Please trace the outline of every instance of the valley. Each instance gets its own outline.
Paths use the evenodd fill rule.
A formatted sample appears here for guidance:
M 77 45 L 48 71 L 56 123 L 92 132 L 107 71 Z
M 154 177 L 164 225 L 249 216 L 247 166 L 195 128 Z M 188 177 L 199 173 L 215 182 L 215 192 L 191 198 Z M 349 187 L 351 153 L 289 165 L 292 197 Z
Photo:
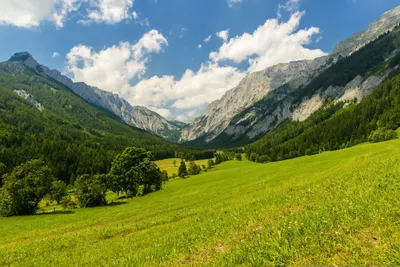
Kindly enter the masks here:
M 400 170 L 400 140 L 375 144 L 363 144 L 347 149 L 273 163 L 259 164 L 246 161 L 230 161 L 217 166 L 209 172 L 183 180 L 173 180 L 164 185 L 163 190 L 141 198 L 123 201 L 118 205 L 89 209 L 77 209 L 65 213 L 7 218 L 0 218 L 0 264 L 5 266 L 38 265 L 42 266 L 101 265 L 107 261 L 108 265 L 163 266 L 202 265 L 370 265 L 399 265 L 399 231 L 398 227 L 399 201 L 398 175 Z

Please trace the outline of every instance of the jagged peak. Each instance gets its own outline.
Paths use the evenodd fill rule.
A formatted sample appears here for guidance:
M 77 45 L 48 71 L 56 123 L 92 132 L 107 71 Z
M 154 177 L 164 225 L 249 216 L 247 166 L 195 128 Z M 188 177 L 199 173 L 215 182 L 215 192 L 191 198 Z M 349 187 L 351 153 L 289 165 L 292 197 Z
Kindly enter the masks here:
M 29 59 L 33 59 L 34 61 L 34 59 L 30 53 L 25 51 L 26 52 L 18 52 L 13 55 L 9 60 L 10 61 L 25 61 Z

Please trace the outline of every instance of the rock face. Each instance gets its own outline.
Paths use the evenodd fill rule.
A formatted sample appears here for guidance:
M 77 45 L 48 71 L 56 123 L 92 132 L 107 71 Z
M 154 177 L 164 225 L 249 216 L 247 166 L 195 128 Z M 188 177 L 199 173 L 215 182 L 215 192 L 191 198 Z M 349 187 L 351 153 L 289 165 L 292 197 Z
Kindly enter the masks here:
M 167 120 L 158 114 L 143 107 L 133 106 L 124 99 L 117 95 L 86 84 L 82 82 L 75 83 L 69 78 L 63 75 L 58 70 L 51 70 L 47 67 L 39 64 L 28 52 L 21 52 L 13 55 L 9 61 L 18 61 L 23 62 L 24 65 L 32 69 L 40 74 L 53 79 L 59 82 L 69 88 L 78 95 L 90 103 L 101 107 L 117 115 L 121 120 L 130 125 L 150 132 L 171 141 L 175 142 L 179 140 L 181 130 L 186 124 Z
M 288 118 L 298 120 L 304 120 L 321 107 L 325 99 L 332 96 L 336 99 L 344 100 L 356 98 L 360 99 L 367 94 L 385 78 L 387 74 L 381 74 L 377 76 L 365 77 L 358 77 L 346 86 L 342 87 L 317 88 L 324 92 L 316 94 L 295 105 L 288 95 L 307 85 L 317 76 L 330 66 L 336 63 L 339 58 L 348 56 L 383 34 L 394 29 L 400 22 L 400 6 L 385 13 L 377 20 L 371 23 L 368 29 L 353 36 L 339 43 L 331 55 L 308 61 L 304 60 L 270 67 L 262 71 L 250 74 L 242 80 L 238 86 L 229 91 L 220 99 L 210 104 L 203 114 L 182 131 L 181 141 L 188 141 L 198 145 L 220 146 L 241 138 L 250 141 L 272 129 Z
M 188 141 L 196 139 L 206 134 L 206 142 L 210 141 L 224 131 L 234 117 L 243 110 L 261 99 L 274 90 L 283 85 L 293 81 L 299 86 L 306 84 L 325 63 L 328 57 L 322 57 L 314 60 L 307 60 L 292 62 L 285 64 L 279 64 L 268 68 L 263 71 L 252 73 L 247 76 L 240 82 L 238 86 L 228 92 L 219 100 L 215 101 L 209 105 L 202 116 L 198 118 L 186 128 L 182 131 L 182 140 Z
M 340 55 L 344 57 L 349 55 L 353 53 L 361 48 L 371 41 L 377 38 L 384 33 L 391 30 L 400 23 L 400 6 L 386 12 L 379 18 L 371 23 L 367 29 L 355 34 L 349 38 L 345 40 L 340 42 L 336 45 L 332 54 L 335 55 Z
M 26 92 L 27 91 L 21 90 L 15 90 L 13 91 L 21 97 L 27 100 L 35 106 L 39 111 L 43 111 L 44 109 L 44 108 L 41 103 L 40 103 L 31 95 Z

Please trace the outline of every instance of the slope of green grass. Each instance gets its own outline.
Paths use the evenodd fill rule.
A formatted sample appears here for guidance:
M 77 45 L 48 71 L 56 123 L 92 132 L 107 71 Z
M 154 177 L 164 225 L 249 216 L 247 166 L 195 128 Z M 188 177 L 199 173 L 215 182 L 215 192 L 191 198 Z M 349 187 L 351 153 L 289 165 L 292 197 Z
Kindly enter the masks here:
M 169 176 L 171 176 L 174 174 L 178 175 L 178 170 L 181 160 L 182 159 L 176 158 L 171 158 L 167 159 L 161 160 L 156 161 L 156 163 L 159 167 L 161 170 L 165 170 L 167 171 Z M 208 160 L 206 159 L 204 160 L 196 160 L 195 163 L 201 167 L 203 165 L 207 166 Z M 189 162 L 186 162 L 187 167 L 189 167 Z M 174 160 L 176 161 L 176 165 L 174 165 Z
M 0 265 L 25 266 L 102 266 L 152 266 L 209 265 L 213 266 L 318 265 L 400 265 L 400 139 L 378 144 L 364 144 L 348 149 L 262 165 L 244 161 L 225 162 L 209 172 L 183 180 L 175 180 L 166 184 L 162 191 L 118 205 L 90 209 L 77 209 L 70 213 L 41 215 L 0 219 Z

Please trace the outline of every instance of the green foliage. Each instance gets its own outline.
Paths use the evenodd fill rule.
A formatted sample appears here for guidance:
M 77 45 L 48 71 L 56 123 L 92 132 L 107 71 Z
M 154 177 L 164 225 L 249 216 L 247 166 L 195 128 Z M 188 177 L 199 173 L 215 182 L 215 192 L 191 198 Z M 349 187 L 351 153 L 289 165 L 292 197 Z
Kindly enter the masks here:
M 112 164 L 111 170 L 109 174 L 111 181 L 111 189 L 117 193 L 124 193 L 127 195 L 135 196 L 138 192 L 139 186 L 144 186 L 143 194 L 147 194 L 154 191 L 161 189 L 162 182 L 161 177 L 161 172 L 157 165 L 153 162 L 151 153 L 141 148 L 127 147 L 121 154 L 117 155 Z
M 242 154 L 238 153 L 235 155 L 236 160 L 241 161 L 242 159 Z
M 400 75 L 396 75 L 388 79 L 376 88 L 357 105 L 351 105 L 343 109 L 344 102 L 324 107 L 312 115 L 306 120 L 302 122 L 288 121 L 256 142 L 247 146 L 246 151 L 247 156 L 250 156 L 250 160 L 254 161 L 255 154 L 262 155 L 268 155 L 272 161 L 277 161 L 307 155 L 312 155 L 329 150 L 335 150 L 352 146 L 367 141 L 392 139 L 396 137 L 394 132 L 382 129 L 387 129 L 396 130 L 400 125 Z
M 0 164 L 0 187 L 2 187 L 2 183 L 3 185 L 2 180 L 4 178 L 2 178 L 4 174 L 5 174 L 7 169 L 5 165 L 5 163 L 4 165 L 1 161 Z
M 161 179 L 163 182 L 167 182 L 169 180 L 168 173 L 166 170 L 162 170 L 164 171 L 161 171 Z
M 188 174 L 188 173 L 185 161 L 183 160 L 182 159 L 178 170 L 178 176 L 182 178 L 185 178 Z
M 60 204 L 64 210 L 69 209 L 73 209 L 77 208 L 77 206 L 75 202 L 73 201 L 72 200 L 71 196 L 67 195 L 68 196 L 65 196 L 61 199 Z
M 54 178 L 49 167 L 39 160 L 32 160 L 15 168 L 9 175 L 5 176 L 4 184 L 1 189 L 0 208 L 0 215 L 3 216 L 26 215 L 34 214 L 37 209 L 39 203 L 45 195 L 49 193 L 51 188 L 52 182 Z
M 196 164 L 194 160 L 191 160 L 189 164 L 188 173 L 190 175 L 197 175 L 201 173 L 201 167 Z
M 60 83 L 45 78 L 22 66 L 21 62 L 5 62 L 0 64 L 0 162 L 4 162 L 9 172 L 15 167 L 32 159 L 40 158 L 53 168 L 57 178 L 67 183 L 73 183 L 77 176 L 87 174 L 108 173 L 111 167 L 112 160 L 128 146 L 142 147 L 152 152 L 156 159 L 170 158 L 176 153 L 181 153 L 193 155 L 200 159 L 204 159 L 212 157 L 213 152 L 200 149 L 186 147 L 168 142 L 146 132 L 124 124 L 113 114 L 86 102 Z M 40 111 L 29 102 L 15 94 L 12 90 L 24 90 L 35 97 L 43 106 L 44 110 Z
M 213 168 L 211 167 L 215 165 L 214 160 L 210 159 L 207 161 L 207 168 L 209 169 Z
M 104 176 L 98 176 L 96 175 L 94 176 L 86 174 L 85 175 L 79 176 L 75 184 L 75 192 L 78 203 L 81 208 L 93 207 L 102 206 L 107 204 L 106 198 L 107 186 L 107 181 L 104 180 Z
M 58 203 L 56 204 L 60 204 L 61 199 L 67 195 L 67 186 L 64 181 L 59 180 L 55 180 L 57 181 L 53 181 L 52 184 L 50 192 L 50 197 Z
M 398 138 L 398 136 L 397 132 L 393 130 L 389 130 L 381 128 L 380 128 L 375 131 L 372 132 L 368 138 L 370 142 L 374 143 L 386 141 Z
M 400 205 L 399 175 L 400 171 L 400 140 L 396 140 L 375 144 L 368 143 L 352 148 L 284 161 L 258 165 L 248 161 L 229 161 L 215 167 L 213 171 L 194 176 L 190 179 L 171 182 L 166 190 L 138 199 L 124 200 L 124 204 L 93 209 L 76 209 L 73 214 L 65 213 L 19 218 L 0 218 L 0 266 L 101 266 L 109 263 L 121 266 L 304 266 L 398 266 L 400 253 L 399 240 L 400 227 L 399 223 Z

